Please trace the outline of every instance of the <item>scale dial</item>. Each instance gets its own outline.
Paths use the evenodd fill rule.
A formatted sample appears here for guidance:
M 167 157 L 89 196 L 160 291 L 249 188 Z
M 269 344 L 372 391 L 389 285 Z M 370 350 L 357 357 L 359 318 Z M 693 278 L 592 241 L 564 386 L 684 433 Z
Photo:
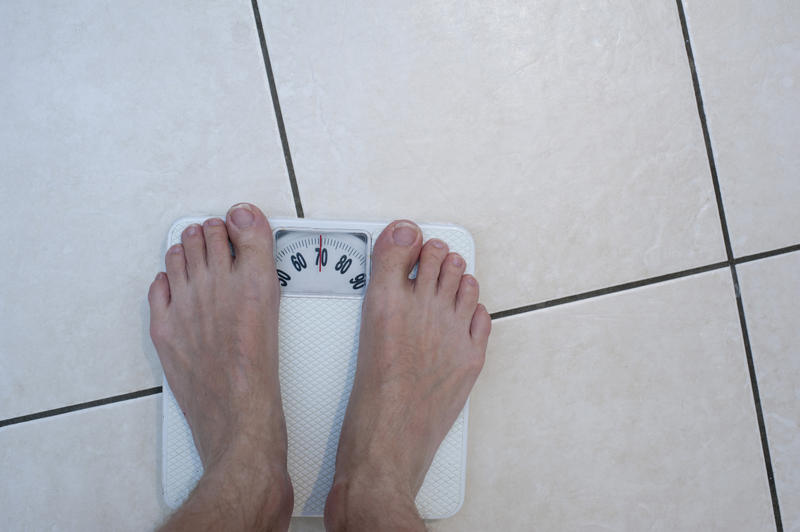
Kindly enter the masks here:
M 275 234 L 275 258 L 278 278 L 282 294 L 291 295 L 337 296 L 362 297 L 369 277 L 368 251 L 368 234 L 359 232 L 305 231 L 278 229 Z

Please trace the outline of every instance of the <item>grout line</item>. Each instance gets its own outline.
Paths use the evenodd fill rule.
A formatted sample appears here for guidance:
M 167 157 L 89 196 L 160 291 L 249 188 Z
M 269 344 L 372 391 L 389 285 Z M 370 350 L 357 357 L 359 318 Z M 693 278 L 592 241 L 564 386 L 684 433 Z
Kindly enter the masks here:
M 0 420 L 0 427 L 2 427 L 49 417 L 109 404 L 130 400 L 160 393 L 162 392 L 162 386 L 152 388 L 81 403 L 12 418 L 4 420 Z
M 625 291 L 655 284 L 724 268 L 728 266 L 728 262 L 719 262 L 713 264 L 676 272 L 625 283 L 550 300 L 496 312 L 491 314 L 492 320 L 566 304 L 601 296 Z
M 561 305 L 656 284 L 667 281 L 686 277 L 724 268 L 729 266 L 729 262 L 719 262 L 713 264 L 617 285 L 524 306 L 496 312 L 490 315 L 493 320 Z M 2 420 L 0 420 L 0 427 L 12 425 L 113 403 L 120 402 L 162 393 L 162 387 L 161 386 L 109 397 Z M 740 258 L 739 261 L 751 261 L 793 251 L 800 250 L 800 245 L 795 245 Z M 750 351 L 749 336 L 745 337 L 746 351 Z M 744 320 L 743 309 L 740 315 L 740 320 Z M 738 277 L 735 283 L 738 296 Z M 748 362 L 752 363 L 752 356 L 748 356 Z M 741 299 L 737 297 L 737 303 L 741 305 Z
M 735 264 L 740 264 L 762 259 L 776 256 L 797 251 L 800 251 L 800 244 L 794 245 L 776 249 L 744 256 L 734 259 Z
M 269 56 L 264 32 L 257 0 L 251 0 L 255 20 L 268 81 L 269 87 L 286 164 L 296 211 L 297 218 L 304 218 L 304 213 L 292 159 L 287 135 L 280 105 L 272 68 Z
M 680 21 L 683 33 L 685 47 L 691 72 L 692 81 L 696 99 L 696 104 L 700 120 L 710 170 L 719 214 L 727 258 L 729 262 L 733 261 L 733 254 L 722 197 L 708 126 L 698 77 L 683 7 L 682 0 L 676 0 L 678 8 Z
M 677 7 L 688 61 L 691 73 L 697 108 L 703 134 L 712 181 L 715 193 L 725 247 L 734 287 L 736 300 L 751 386 L 758 427 L 762 446 L 762 450 L 770 492 L 776 529 L 779 532 L 783 531 L 779 502 L 769 448 L 769 444 L 763 414 L 752 351 L 736 267 L 737 261 L 734 257 L 722 197 L 704 106 L 703 100 L 684 9 L 682 0 L 676 0 Z
M 739 316 L 750 379 L 759 430 L 762 442 L 762 448 L 772 501 L 774 517 L 777 531 L 782 532 L 783 529 L 779 503 L 772 464 L 763 412 L 752 350 L 746 320 L 737 271 L 734 265 L 730 265 L 735 290 L 737 307 Z

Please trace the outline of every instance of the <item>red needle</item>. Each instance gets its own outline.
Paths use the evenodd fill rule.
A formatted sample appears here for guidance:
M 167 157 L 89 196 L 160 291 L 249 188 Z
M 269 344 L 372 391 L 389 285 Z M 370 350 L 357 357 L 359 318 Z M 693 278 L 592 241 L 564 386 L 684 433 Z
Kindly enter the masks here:
M 319 272 L 321 272 L 322 264 L 322 237 L 320 234 L 319 241 L 319 253 L 318 257 L 319 267 Z

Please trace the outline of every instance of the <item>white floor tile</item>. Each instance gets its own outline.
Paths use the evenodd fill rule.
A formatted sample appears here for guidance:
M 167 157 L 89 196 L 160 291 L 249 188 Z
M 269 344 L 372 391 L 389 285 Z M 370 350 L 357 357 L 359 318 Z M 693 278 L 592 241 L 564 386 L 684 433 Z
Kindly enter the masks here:
M 718 218 L 675 1 L 639 3 L 503 2 L 496 3 L 428 2 L 375 3 L 362 1 L 343 3 L 284 2 L 261 0 L 261 11 L 303 203 L 308 217 L 408 218 L 457 222 L 472 230 L 477 242 L 477 272 L 482 284 L 482 300 L 494 311 L 719 261 L 725 258 Z
M 486 367 L 472 396 L 467 500 L 460 513 L 451 519 L 430 523 L 432 530 L 570 530 L 601 527 L 634 530 L 772 530 L 771 507 L 730 278 L 726 269 L 699 276 L 496 321 Z M 0 486 L 0 511 L 15 529 L 58 528 L 92 530 L 149 528 L 164 518 L 158 471 L 160 395 L 0 429 L 0 467 L 11 481 Z M 295 520 L 292 530 L 320 530 L 320 520 Z
M 739 256 L 800 243 L 800 180 L 797 175 L 800 164 L 800 105 L 798 101 L 800 82 L 800 3 L 794 0 L 762 2 L 751 0 L 684 0 L 689 28 L 734 252 Z
M 766 428 L 783 523 L 785 531 L 800 531 L 800 252 L 785 255 L 740 265 L 738 271 Z
M 486 365 L 471 399 L 467 491 L 464 507 L 454 518 L 431 524 L 431 530 L 639 530 L 670 531 L 721 530 L 774 531 L 772 509 L 730 273 L 725 269 L 689 278 L 495 321 Z
M 147 287 L 162 264 L 166 233 L 173 220 L 187 214 L 224 213 L 233 202 L 251 200 L 275 215 L 292 215 L 294 211 L 250 2 L 164 2 L 150 0 L 134 3 L 81 1 L 73 2 L 0 2 L 0 139 L 0 210 L 5 218 L 0 231 L 3 248 L 0 271 L 0 419 L 159 385 L 160 367 L 148 336 Z
M 132 531 L 153 530 L 168 512 L 161 501 L 159 471 L 160 445 L 158 441 L 161 407 L 161 395 L 157 395 L 11 426 L 0 428 L 0 469 L 4 477 L 0 485 L 0 510 L 4 530 L 35 530 Z

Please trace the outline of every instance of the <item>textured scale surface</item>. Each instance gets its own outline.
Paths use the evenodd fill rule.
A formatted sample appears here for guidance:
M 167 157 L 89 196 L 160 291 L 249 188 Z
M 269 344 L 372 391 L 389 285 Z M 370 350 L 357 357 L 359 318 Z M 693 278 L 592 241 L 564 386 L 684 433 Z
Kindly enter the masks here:
M 293 516 L 321 516 L 334 473 L 335 459 L 339 435 L 355 373 L 362 299 L 283 296 L 280 303 L 279 332 L 280 381 L 288 435 L 288 469 L 294 486 L 295 502 Z M 422 518 L 444 518 L 456 513 L 463 502 L 465 485 L 467 422 L 468 402 L 438 450 L 416 500 Z M 165 503 L 172 508 L 180 506 L 204 472 L 187 423 L 164 378 L 162 479 Z M 468 274 L 474 271 L 474 245 L 471 237 L 464 229 L 454 226 L 421 224 L 425 240 L 435 237 L 447 242 L 451 250 L 459 253 L 466 259 Z M 332 224 L 352 230 L 364 230 L 371 233 L 373 243 L 387 223 L 365 222 L 333 222 L 271 218 L 272 227 L 307 229 L 311 227 L 322 228 Z M 182 230 L 191 223 L 202 222 L 206 217 L 180 219 L 170 230 L 167 245 L 179 243 Z

